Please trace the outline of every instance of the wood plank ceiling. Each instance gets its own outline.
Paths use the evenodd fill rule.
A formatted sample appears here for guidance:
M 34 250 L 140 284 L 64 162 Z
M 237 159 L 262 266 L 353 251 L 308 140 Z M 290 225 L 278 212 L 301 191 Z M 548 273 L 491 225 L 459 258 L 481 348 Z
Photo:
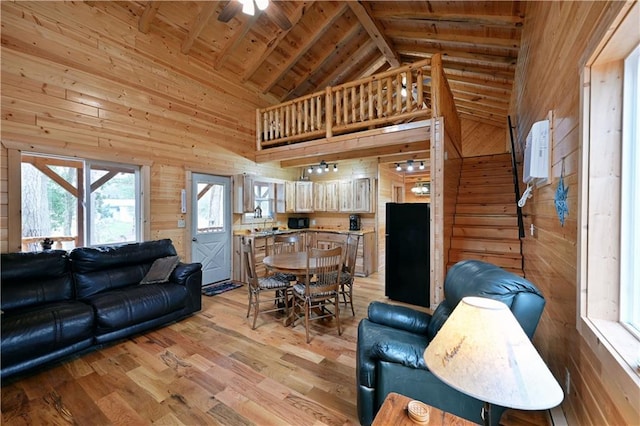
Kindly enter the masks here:
M 524 4 L 517 1 L 271 1 L 265 12 L 259 11 L 252 17 L 241 12 L 238 7 L 227 7 L 228 2 L 150 1 L 117 3 L 139 17 L 139 31 L 163 33 L 180 39 L 182 53 L 211 64 L 213 68 L 233 79 L 239 79 L 246 85 L 276 103 L 379 72 L 391 67 L 414 62 L 438 52 L 443 52 L 446 73 L 455 96 L 456 105 L 461 116 L 505 127 L 524 17 Z M 218 19 L 223 10 L 236 13 L 225 23 Z
M 138 30 L 143 33 L 153 32 L 180 40 L 182 53 L 195 60 L 206 63 L 228 78 L 242 83 L 274 104 L 380 72 L 392 67 L 411 63 L 441 52 L 446 73 L 461 117 L 505 128 L 524 18 L 525 2 L 515 1 L 271 1 L 267 9 L 252 16 L 242 13 L 238 0 L 225 1 L 132 1 L 115 3 L 138 17 Z M 428 158 L 428 151 L 421 149 L 411 154 L 410 159 L 421 160 Z M 379 162 L 395 162 L 402 151 L 394 151 L 389 158 L 379 158 Z M 299 159 L 288 166 L 299 166 L 308 162 Z M 100 2 L 86 2 L 95 5 Z

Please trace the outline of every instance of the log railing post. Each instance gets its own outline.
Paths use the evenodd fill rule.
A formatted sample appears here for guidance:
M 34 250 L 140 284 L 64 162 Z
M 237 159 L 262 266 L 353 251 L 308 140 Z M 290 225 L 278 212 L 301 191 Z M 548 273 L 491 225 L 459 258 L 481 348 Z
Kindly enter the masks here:
M 333 108 L 332 95 L 332 91 L 331 87 L 326 87 L 325 102 L 326 102 L 325 109 L 326 131 L 326 137 L 329 138 L 333 136 L 332 125 L 333 127 Z

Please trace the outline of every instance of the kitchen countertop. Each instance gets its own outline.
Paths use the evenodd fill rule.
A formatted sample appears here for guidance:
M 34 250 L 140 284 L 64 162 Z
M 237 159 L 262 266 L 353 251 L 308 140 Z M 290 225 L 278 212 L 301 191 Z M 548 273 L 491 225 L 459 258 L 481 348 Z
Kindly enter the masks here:
M 356 231 L 352 231 L 347 229 L 333 228 L 317 228 L 294 229 L 282 229 L 275 231 L 259 231 L 257 232 L 249 230 L 238 230 L 233 232 L 234 235 L 245 236 L 262 237 L 273 236 L 271 235 L 303 232 L 322 232 L 342 234 L 355 234 L 362 235 L 375 232 L 375 230 L 370 228 L 366 228 Z

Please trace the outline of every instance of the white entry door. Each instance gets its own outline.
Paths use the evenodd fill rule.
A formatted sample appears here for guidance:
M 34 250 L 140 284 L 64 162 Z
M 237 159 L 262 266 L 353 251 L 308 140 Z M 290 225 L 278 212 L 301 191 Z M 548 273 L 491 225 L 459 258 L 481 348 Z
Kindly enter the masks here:
M 231 254 L 232 250 L 231 235 L 232 231 L 231 214 L 231 183 L 229 177 L 225 177 L 193 173 L 192 178 L 192 261 L 202 263 L 203 285 L 230 279 L 231 275 Z

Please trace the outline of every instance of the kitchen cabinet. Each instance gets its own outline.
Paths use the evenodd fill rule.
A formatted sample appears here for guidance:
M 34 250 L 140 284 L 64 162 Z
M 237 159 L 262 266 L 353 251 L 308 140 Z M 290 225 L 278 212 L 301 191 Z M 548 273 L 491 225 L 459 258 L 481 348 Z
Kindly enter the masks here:
M 234 176 L 233 185 L 234 198 L 233 213 L 241 214 L 244 213 L 253 212 L 255 208 L 254 201 L 254 191 L 253 187 L 255 182 L 254 177 L 249 175 L 240 174 Z
M 295 212 L 313 212 L 314 210 L 313 182 L 307 181 L 295 181 Z
M 361 178 L 353 180 L 353 212 L 370 212 L 371 200 L 371 180 L 368 178 Z
M 285 181 L 285 209 L 287 213 L 291 213 L 296 211 L 296 181 Z
M 343 180 L 339 182 L 339 212 L 353 212 L 353 199 L 354 201 L 353 192 L 354 186 L 352 180 Z
M 325 185 L 325 211 L 330 212 L 337 212 L 340 210 L 339 199 L 339 181 L 328 181 L 324 183 Z
M 266 273 L 266 269 L 263 263 L 263 260 L 266 255 L 268 244 L 273 243 L 269 241 L 273 237 L 265 236 L 241 235 L 235 235 L 233 238 L 233 279 L 244 283 L 248 282 L 245 271 L 245 265 L 243 264 L 242 243 L 248 239 L 252 240 L 253 249 L 256 261 L 255 263 L 257 276 L 262 277 Z
M 326 211 L 326 182 L 315 182 L 313 189 L 314 207 L 314 211 L 318 212 L 322 212 Z
M 360 235 L 356 261 L 356 268 L 355 272 L 357 276 L 367 276 L 377 270 L 376 266 L 377 262 L 376 232 L 366 232 Z M 339 232 L 307 231 L 308 240 L 313 247 L 325 249 L 340 246 L 346 251 L 346 242 L 348 234 L 344 232 Z
M 262 277 L 267 274 L 267 270 L 262 260 L 268 255 L 271 254 L 274 241 L 274 235 L 256 235 L 248 234 L 246 235 L 234 235 L 233 240 L 233 268 L 232 275 L 234 280 L 246 283 L 247 279 L 243 262 L 242 245 L 247 239 L 251 239 L 253 247 L 256 263 L 256 273 L 258 277 Z M 304 232 L 294 232 L 287 235 L 299 235 L 302 247 L 306 247 L 308 235 Z
M 313 182 L 307 181 L 287 181 L 285 184 L 285 200 L 286 212 L 291 213 L 306 213 L 314 211 L 314 207 Z
M 349 213 L 356 212 L 365 213 L 372 212 L 371 191 L 371 178 L 358 178 L 351 180 L 344 180 L 339 182 L 339 211 Z

